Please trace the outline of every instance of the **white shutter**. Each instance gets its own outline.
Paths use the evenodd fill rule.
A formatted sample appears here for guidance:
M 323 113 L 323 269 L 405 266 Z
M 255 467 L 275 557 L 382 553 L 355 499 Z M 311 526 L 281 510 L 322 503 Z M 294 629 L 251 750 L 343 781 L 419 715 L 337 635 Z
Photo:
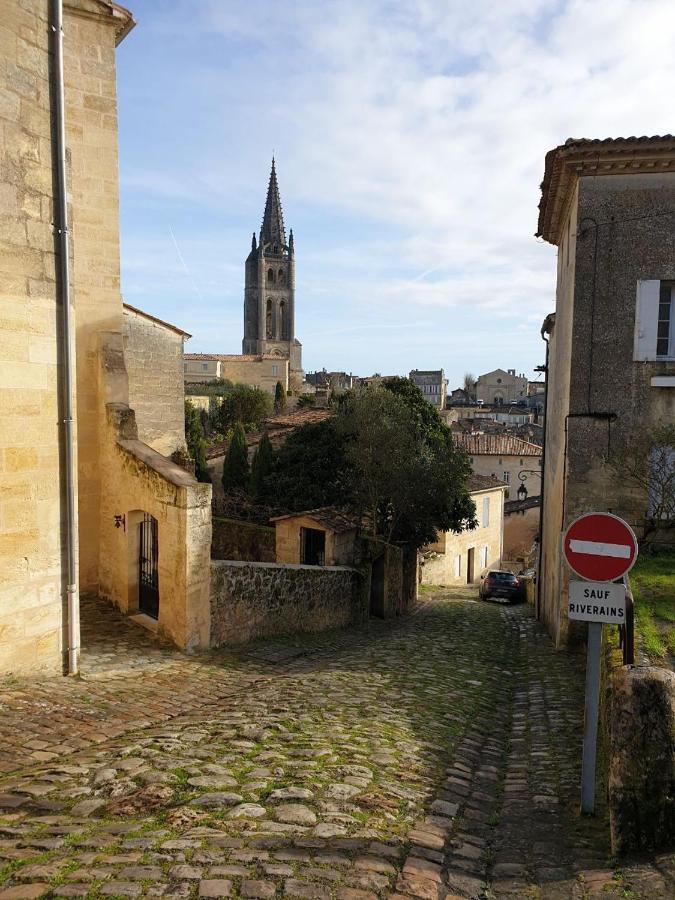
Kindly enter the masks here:
M 660 280 L 642 280 L 637 282 L 634 352 L 634 360 L 655 360 L 656 356 L 658 321 L 660 288 Z
M 487 497 L 483 499 L 483 503 L 482 526 L 485 527 L 489 527 L 489 498 Z

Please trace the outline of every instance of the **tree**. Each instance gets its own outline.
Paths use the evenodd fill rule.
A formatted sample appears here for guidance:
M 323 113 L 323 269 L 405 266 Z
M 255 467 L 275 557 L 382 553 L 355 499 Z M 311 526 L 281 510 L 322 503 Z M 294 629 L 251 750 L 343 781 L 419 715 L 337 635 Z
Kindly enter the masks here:
M 634 430 L 629 441 L 620 449 L 614 451 L 607 461 L 609 467 L 623 483 L 627 482 L 639 491 L 646 500 L 645 521 L 645 529 L 642 540 L 643 544 L 653 532 L 659 529 L 667 529 L 675 527 L 675 425 L 663 425 L 649 430 Z
M 465 484 L 471 470 L 466 455 L 454 447 L 450 433 L 435 409 L 428 404 L 419 390 L 405 379 L 391 379 L 381 388 L 370 388 L 354 393 L 341 407 L 338 414 L 338 428 L 344 428 L 351 437 L 346 448 L 346 456 L 351 468 L 354 495 L 360 511 L 367 512 L 372 532 L 390 541 L 417 547 L 436 540 L 437 531 L 458 530 L 475 525 L 475 508 Z
M 286 406 L 286 393 L 282 384 L 279 380 L 275 389 L 274 410 L 278 413 L 283 411 Z
M 250 481 L 251 491 L 256 500 L 263 500 L 266 493 L 266 480 L 270 474 L 272 469 L 273 455 L 271 443 L 267 432 L 264 432 L 259 442 L 252 461 L 251 470 L 251 477 Z
M 273 470 L 266 483 L 274 506 L 293 511 L 329 505 L 350 509 L 358 515 L 365 515 L 372 533 L 394 542 L 417 548 L 435 540 L 437 531 L 458 530 L 475 526 L 475 509 L 466 486 L 470 468 L 467 456 L 453 446 L 451 434 L 436 412 L 417 389 L 405 379 L 392 379 L 393 386 L 373 387 L 347 393 L 337 401 L 335 415 L 324 422 L 308 425 L 296 430 L 275 456 Z
M 475 399 L 476 381 L 474 375 L 470 372 L 465 372 L 463 380 L 463 389 L 469 399 Z
M 224 395 L 219 411 L 221 430 L 226 433 L 239 422 L 245 430 L 253 430 L 260 426 L 264 418 L 270 414 L 272 406 L 271 398 L 268 393 L 257 387 L 249 387 L 245 385 L 236 385 L 233 389 Z
M 206 442 L 202 425 L 200 410 L 193 406 L 187 399 L 185 405 L 185 433 L 188 452 L 195 463 L 195 475 L 198 481 L 210 483 L 211 479 L 207 468 L 205 452 L 206 448 Z
M 238 491 L 245 491 L 249 482 L 249 469 L 247 447 L 244 429 L 241 423 L 237 423 L 232 431 L 230 442 L 225 456 L 223 465 L 222 482 L 225 492 Z
M 316 403 L 315 396 L 310 394 L 304 394 L 299 396 L 297 406 L 299 409 L 304 408 L 314 407 Z

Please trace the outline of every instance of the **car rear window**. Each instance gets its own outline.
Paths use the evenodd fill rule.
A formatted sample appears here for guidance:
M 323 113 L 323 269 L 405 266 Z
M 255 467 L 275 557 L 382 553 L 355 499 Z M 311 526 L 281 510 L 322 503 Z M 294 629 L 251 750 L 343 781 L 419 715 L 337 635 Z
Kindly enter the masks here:
M 506 583 L 511 583 L 517 581 L 516 576 L 510 573 L 498 572 L 490 572 L 489 576 L 492 580 L 505 582 Z

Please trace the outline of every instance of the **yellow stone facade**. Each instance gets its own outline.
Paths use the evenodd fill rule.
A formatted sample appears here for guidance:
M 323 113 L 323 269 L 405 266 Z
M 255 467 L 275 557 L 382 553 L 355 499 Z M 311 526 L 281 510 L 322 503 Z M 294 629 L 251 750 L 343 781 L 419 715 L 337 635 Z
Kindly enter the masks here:
M 470 492 L 476 507 L 477 528 L 458 533 L 446 532 L 439 534 L 437 542 L 424 548 L 422 555 L 420 580 L 422 584 L 446 586 L 459 586 L 469 584 L 478 584 L 481 575 L 488 569 L 501 568 L 503 552 L 504 508 L 504 488 L 498 487 L 487 490 Z
M 134 568 L 139 562 L 133 529 L 138 509 L 153 513 L 159 522 L 160 629 L 181 646 L 208 645 L 208 563 L 210 540 L 210 490 L 141 441 L 133 409 L 129 406 L 129 383 L 124 354 L 123 306 L 120 293 L 119 222 L 115 46 L 134 23 L 129 13 L 107 0 L 64 0 L 66 128 L 76 368 L 75 396 L 80 590 L 104 594 L 124 610 L 134 611 Z M 6 0 L 0 19 L 0 206 L 0 614 L 0 672 L 62 671 L 66 617 L 64 558 L 63 448 L 59 431 L 61 354 L 54 240 L 52 114 L 49 78 L 49 4 L 40 0 Z M 114 515 L 123 515 L 132 532 L 114 527 Z
M 202 383 L 220 379 L 226 379 L 234 383 L 257 387 L 274 395 L 277 383 L 280 382 L 286 392 L 291 388 L 290 358 L 274 354 L 252 355 L 227 355 L 185 354 L 184 363 L 184 378 L 186 384 Z

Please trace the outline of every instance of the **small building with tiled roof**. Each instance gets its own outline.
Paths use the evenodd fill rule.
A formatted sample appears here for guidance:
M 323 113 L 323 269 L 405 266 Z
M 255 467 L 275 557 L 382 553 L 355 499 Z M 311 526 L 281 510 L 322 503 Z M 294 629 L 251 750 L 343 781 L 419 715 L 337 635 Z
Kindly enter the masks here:
M 355 517 L 333 507 L 324 507 L 318 509 L 308 510 L 277 517 L 271 520 L 275 524 L 276 538 L 276 563 L 328 566 L 343 565 L 354 565 L 355 543 L 359 525 Z
M 541 475 L 542 447 L 509 434 L 474 434 L 453 432 L 453 442 L 468 454 L 474 474 L 495 478 L 508 486 L 510 499 L 515 499 L 516 491 L 521 483 L 525 485 L 530 496 L 538 496 L 541 491 Z

